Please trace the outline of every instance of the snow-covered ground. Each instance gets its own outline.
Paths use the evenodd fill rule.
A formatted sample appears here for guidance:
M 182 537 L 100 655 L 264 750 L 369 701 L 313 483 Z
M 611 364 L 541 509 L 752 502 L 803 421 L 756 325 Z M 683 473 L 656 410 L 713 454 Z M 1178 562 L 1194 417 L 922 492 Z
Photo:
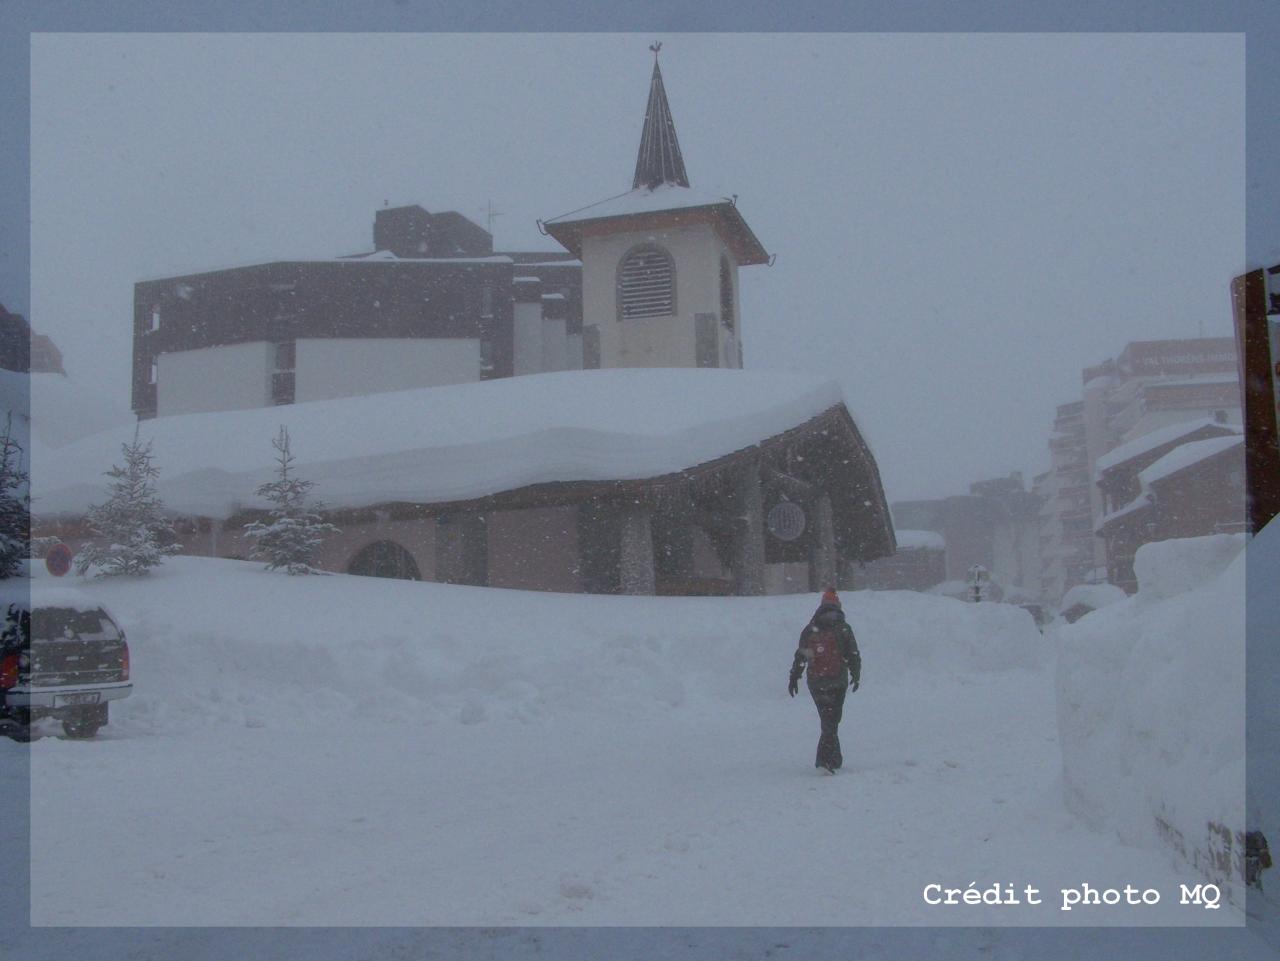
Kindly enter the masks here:
M 176 557 L 149 579 L 78 582 L 104 601 L 130 633 L 136 694 L 113 707 L 112 723 L 95 742 L 0 743 L 0 760 L 31 752 L 31 918 L 34 925 L 456 925 L 460 926 L 1229 925 L 1242 923 L 1241 911 L 1179 905 L 1179 885 L 1200 880 L 1159 847 L 1129 846 L 1080 824 L 1063 806 L 1049 645 L 1021 609 L 905 593 L 847 594 L 845 600 L 865 661 L 863 688 L 849 699 L 842 731 L 847 767 L 835 777 L 814 772 L 817 717 L 805 693 L 789 700 L 784 682 L 796 636 L 816 600 L 810 597 L 695 599 L 566 596 L 345 577 L 292 578 L 241 562 Z M 923 897 L 934 883 L 949 888 L 1035 885 L 1041 905 L 930 905 Z M 1159 905 L 1079 907 L 1063 912 L 1061 889 L 1084 885 L 1158 890 Z
M 971 957 L 997 960 L 1275 958 L 1277 910 L 1269 893 L 1251 902 L 1249 928 L 1108 928 L 1097 910 L 1068 919 L 1088 928 L 1015 929 L 1025 908 L 948 910 L 927 928 L 889 928 L 925 883 L 1024 879 L 1052 892 L 1056 882 L 1194 883 L 1164 850 L 1126 846 L 1077 824 L 1062 804 L 1047 650 L 1014 611 L 907 594 L 845 595 L 867 662 L 864 687 L 848 701 L 845 772 L 828 778 L 809 767 L 817 725 L 810 705 L 780 694 L 795 623 L 808 616 L 810 599 L 577 598 L 343 578 L 290 578 L 232 562 L 173 558 L 151 582 L 90 584 L 131 630 L 137 690 L 96 743 L 43 740 L 29 748 L 0 741 L 4 810 L 19 812 L 30 758 L 33 924 L 192 924 L 243 909 L 270 925 L 319 924 L 321 928 L 27 928 L 23 886 L 0 886 L 0 956 L 88 961 L 305 957 L 320 961 L 439 956 L 498 961 L 514 958 L 812 958 Z M 385 915 L 464 903 L 474 917 L 515 916 L 504 928 L 331 929 L 364 908 Z M 742 928 L 608 928 L 611 917 L 676 908 L 648 924 L 689 924 L 698 907 L 737 909 Z M 1250 768 L 1252 823 L 1271 829 L 1276 765 Z M 1248 548 L 1251 581 L 1280 572 L 1280 531 L 1264 531 Z M 1225 923 L 1229 913 L 1187 909 L 1188 916 L 1149 915 L 1150 925 Z M 1276 755 L 1258 722 L 1272 719 L 1252 697 L 1253 761 Z M 4 818 L 0 827 L 5 852 L 26 849 L 26 818 Z M 838 928 L 866 905 L 888 906 L 869 928 Z M 1267 605 L 1251 603 L 1251 624 L 1266 628 Z M 841 828 L 821 838 L 805 827 L 818 819 Z M 1019 667 L 992 672 L 993 664 L 1016 653 Z M 975 919 L 999 928 L 956 928 Z

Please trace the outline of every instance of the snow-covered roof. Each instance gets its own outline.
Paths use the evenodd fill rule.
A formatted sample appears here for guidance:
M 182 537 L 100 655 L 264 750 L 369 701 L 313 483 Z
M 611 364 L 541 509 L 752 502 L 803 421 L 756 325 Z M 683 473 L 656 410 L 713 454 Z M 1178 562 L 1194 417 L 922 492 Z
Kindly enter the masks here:
M 730 197 L 667 183 L 663 183 L 654 188 L 640 187 L 548 220 L 543 223 L 547 226 L 645 213 L 733 203 Z
M 299 476 L 316 482 L 315 496 L 332 507 L 358 507 L 398 501 L 426 503 L 473 499 L 545 482 L 643 479 L 687 469 L 755 444 L 804 423 L 844 401 L 839 385 L 807 376 L 720 369 L 615 369 L 559 372 L 258 409 L 164 417 L 141 422 L 140 436 L 153 444 L 153 464 L 160 470 L 159 491 L 171 512 L 225 518 L 244 506 L 264 506 L 252 494 L 258 485 L 273 478 L 271 441 L 283 424 L 288 428 Z M 34 460 L 33 511 L 37 516 L 77 514 L 106 498 L 104 471 L 121 460 L 121 445 L 132 439 L 132 426 L 103 432 Z
M 652 188 L 640 187 L 542 222 L 542 226 L 573 255 L 581 257 L 583 224 L 589 221 L 599 221 L 672 211 L 692 211 L 698 208 L 706 209 L 717 230 L 730 248 L 739 265 L 762 264 L 772 262 L 770 256 L 743 218 L 734 200 L 726 196 L 669 183 L 664 183 Z
M 1095 464 L 1095 476 L 1099 476 L 1105 471 L 1132 458 L 1148 452 L 1164 444 L 1172 442 L 1206 427 L 1216 427 L 1233 432 L 1239 429 L 1229 425 L 1220 423 L 1210 418 L 1203 418 L 1195 420 L 1173 424 L 1144 434 L 1120 445 L 1098 458 Z
M 203 269 L 189 273 L 147 278 L 138 283 L 158 283 L 170 281 L 178 282 L 197 277 L 229 271 L 283 264 L 295 264 L 299 263 L 314 264 L 324 263 L 339 264 L 429 264 L 452 265 L 485 264 L 513 264 L 511 256 L 497 255 L 481 257 L 437 258 L 402 258 L 394 255 L 382 256 L 391 252 L 376 252 L 369 254 L 330 258 L 303 257 L 299 258 L 282 258 Z
M 38 576 L 33 578 L 17 577 L 0 580 L 0 619 L 12 604 L 17 604 L 20 609 L 32 609 L 37 607 L 58 608 L 80 611 L 92 611 L 102 607 L 101 602 L 89 594 L 76 588 L 68 586 L 63 582 L 46 576 Z
M 399 259 L 395 253 L 389 250 L 380 250 L 362 254 L 350 255 L 340 259 L 349 260 L 376 261 L 395 260 Z
M 1139 478 L 1144 485 L 1154 484 L 1178 472 L 1229 449 L 1243 446 L 1244 441 L 1242 435 L 1228 435 L 1194 441 L 1181 445 L 1159 459 L 1140 473 Z
M 1151 494 L 1144 485 L 1138 496 L 1127 504 L 1110 513 L 1106 514 L 1099 519 L 1094 529 L 1096 534 L 1113 522 L 1152 506 Z
M 931 531 L 909 530 L 895 529 L 895 537 L 897 545 L 899 551 L 911 549 L 932 549 L 945 550 L 945 540 L 942 534 Z

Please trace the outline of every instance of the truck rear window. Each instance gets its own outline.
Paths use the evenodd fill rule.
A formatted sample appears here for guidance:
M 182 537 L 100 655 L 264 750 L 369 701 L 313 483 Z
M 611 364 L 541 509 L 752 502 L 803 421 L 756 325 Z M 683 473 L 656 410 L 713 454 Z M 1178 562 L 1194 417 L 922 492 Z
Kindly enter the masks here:
M 32 632 L 34 641 L 112 641 L 120 639 L 120 634 L 116 626 L 101 610 L 91 611 L 51 608 L 35 610 L 32 616 Z

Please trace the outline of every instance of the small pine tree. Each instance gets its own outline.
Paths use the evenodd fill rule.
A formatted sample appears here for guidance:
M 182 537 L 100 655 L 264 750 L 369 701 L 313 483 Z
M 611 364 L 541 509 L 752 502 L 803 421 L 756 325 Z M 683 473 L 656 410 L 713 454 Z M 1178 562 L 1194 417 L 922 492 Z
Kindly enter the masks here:
M 338 528 L 319 519 L 324 506 L 317 502 L 308 505 L 308 493 L 315 483 L 297 478 L 292 472 L 293 458 L 288 430 L 282 425 L 278 436 L 271 441 L 277 453 L 277 479 L 257 487 L 256 494 L 273 504 L 267 522 L 257 521 L 245 525 L 245 535 L 256 540 L 251 556 L 266 561 L 268 571 L 284 567 L 290 575 L 321 573 L 311 565 L 314 556 L 325 536 L 338 532 Z
M 7 416 L 5 430 L 0 442 L 0 579 L 12 577 L 20 573 L 22 560 L 28 555 L 30 542 L 29 473 L 22 468 L 23 449 L 12 436 L 12 413 Z
M 94 538 L 81 552 L 77 562 L 77 571 L 83 575 L 92 567 L 97 567 L 96 576 L 138 575 L 147 573 L 162 562 L 165 556 L 180 552 L 171 523 L 163 515 L 163 504 L 156 491 L 159 470 L 152 464 L 151 442 L 142 443 L 136 427 L 133 442 L 122 446 L 124 466 L 115 465 L 104 474 L 112 479 L 110 497 L 106 503 L 89 507 L 87 522 Z

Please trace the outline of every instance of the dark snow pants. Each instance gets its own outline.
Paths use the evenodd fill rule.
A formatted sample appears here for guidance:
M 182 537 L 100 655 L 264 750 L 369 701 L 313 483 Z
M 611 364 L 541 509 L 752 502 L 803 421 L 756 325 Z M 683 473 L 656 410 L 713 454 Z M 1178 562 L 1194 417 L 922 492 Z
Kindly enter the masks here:
M 843 673 L 835 678 L 810 679 L 808 685 L 819 715 L 821 726 L 821 734 L 818 742 L 815 767 L 837 769 L 842 766 L 842 757 L 838 731 L 849 681 Z

